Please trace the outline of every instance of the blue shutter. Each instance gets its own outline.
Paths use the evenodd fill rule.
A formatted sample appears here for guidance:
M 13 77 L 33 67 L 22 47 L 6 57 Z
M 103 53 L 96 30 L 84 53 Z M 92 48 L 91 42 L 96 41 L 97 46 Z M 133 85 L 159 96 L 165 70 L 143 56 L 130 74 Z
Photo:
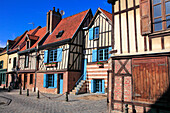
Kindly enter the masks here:
M 108 50 L 108 52 L 112 50 L 112 47 L 109 47 Z M 109 59 L 111 55 L 112 54 L 109 54 Z
M 93 40 L 93 28 L 90 28 L 89 31 L 89 40 Z
M 48 55 L 48 50 L 45 50 L 44 53 L 44 63 L 47 63 Z
M 43 87 L 47 88 L 45 87 L 47 87 L 47 83 L 48 77 L 47 79 L 47 74 L 44 74 L 44 75 Z
M 62 60 L 62 48 L 58 48 L 57 51 L 57 62 L 61 62 Z
M 102 93 L 105 93 L 105 80 L 102 80 Z
M 92 53 L 92 62 L 96 62 L 97 60 L 97 50 L 93 50 Z
M 91 80 L 91 93 L 94 93 L 94 80 Z
M 57 74 L 54 74 L 54 88 L 57 88 Z

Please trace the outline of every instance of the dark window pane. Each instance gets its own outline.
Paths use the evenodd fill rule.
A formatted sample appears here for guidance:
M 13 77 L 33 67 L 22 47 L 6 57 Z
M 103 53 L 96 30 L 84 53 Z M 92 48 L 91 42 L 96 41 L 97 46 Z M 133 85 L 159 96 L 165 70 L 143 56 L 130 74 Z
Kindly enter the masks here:
M 166 18 L 166 22 L 167 28 L 170 28 L 170 16 L 167 16 Z
M 161 4 L 154 6 L 154 17 L 158 17 L 162 15 L 161 12 Z
M 170 14 L 170 1 L 165 3 L 166 10 L 166 14 Z
M 48 86 L 50 87 L 54 87 L 54 78 L 53 80 L 54 76 L 55 75 L 49 74 L 48 77 Z
M 99 38 L 99 27 L 96 27 L 95 30 L 95 34 L 94 38 Z
M 153 4 L 156 4 L 161 2 L 161 0 L 153 0 Z
M 154 19 L 154 25 L 155 31 L 163 30 L 162 29 L 162 19 L 160 18 L 156 19 Z

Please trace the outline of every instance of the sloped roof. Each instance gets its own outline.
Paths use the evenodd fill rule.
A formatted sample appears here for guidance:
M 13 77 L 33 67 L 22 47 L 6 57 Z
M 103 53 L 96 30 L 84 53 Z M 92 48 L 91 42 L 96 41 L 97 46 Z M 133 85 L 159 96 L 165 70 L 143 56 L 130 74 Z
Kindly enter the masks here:
M 106 17 L 107 18 L 111 21 L 112 21 L 112 14 L 109 12 L 100 8 L 98 8 L 90 23 L 88 26 L 89 27 L 90 27 L 95 19 L 99 13 L 99 12 L 103 13 Z
M 30 39 L 34 38 L 32 39 L 36 40 L 36 43 L 31 46 L 30 49 L 33 48 L 35 48 L 40 40 L 41 40 L 46 33 L 46 27 L 45 27 L 38 29 L 38 31 L 33 35 L 28 35 Z M 24 45 L 24 47 L 19 51 L 23 51 L 26 50 L 26 45 Z
M 12 46 L 10 50 L 9 48 L 9 52 L 14 51 L 19 49 L 17 48 L 23 44 L 25 40 L 25 36 L 28 34 L 32 34 L 37 28 L 36 28 L 32 30 L 31 30 L 24 34 L 20 36 L 19 35 L 19 40 L 17 37 L 18 41 L 15 42 L 13 48 Z
M 89 10 L 84 11 L 79 13 L 66 18 L 62 19 L 59 24 L 58 24 L 54 30 L 51 35 L 48 36 L 48 37 L 43 44 L 44 45 L 56 42 L 63 40 L 72 38 L 81 24 Z M 62 36 L 58 38 L 56 38 L 56 35 L 61 31 L 64 30 L 64 32 Z
M 98 9 L 101 10 L 110 20 L 111 22 L 112 20 L 112 14 L 109 12 L 100 8 Z

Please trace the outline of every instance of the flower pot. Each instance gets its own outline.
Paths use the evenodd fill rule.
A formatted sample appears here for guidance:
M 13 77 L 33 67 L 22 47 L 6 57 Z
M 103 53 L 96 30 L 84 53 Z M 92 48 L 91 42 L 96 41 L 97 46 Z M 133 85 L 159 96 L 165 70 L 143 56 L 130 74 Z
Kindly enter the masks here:
M 104 66 L 104 64 L 96 64 L 100 67 L 98 68 L 103 68 Z

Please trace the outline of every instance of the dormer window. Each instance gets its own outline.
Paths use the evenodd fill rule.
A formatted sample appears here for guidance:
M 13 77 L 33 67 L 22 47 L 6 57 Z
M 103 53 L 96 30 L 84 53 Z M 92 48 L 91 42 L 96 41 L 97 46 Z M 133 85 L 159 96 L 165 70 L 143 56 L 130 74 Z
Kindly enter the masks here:
M 27 41 L 26 48 L 29 49 L 30 47 L 30 43 L 31 42 Z
M 58 38 L 62 36 L 64 32 L 64 30 L 60 31 L 59 32 L 56 36 L 56 38 Z

